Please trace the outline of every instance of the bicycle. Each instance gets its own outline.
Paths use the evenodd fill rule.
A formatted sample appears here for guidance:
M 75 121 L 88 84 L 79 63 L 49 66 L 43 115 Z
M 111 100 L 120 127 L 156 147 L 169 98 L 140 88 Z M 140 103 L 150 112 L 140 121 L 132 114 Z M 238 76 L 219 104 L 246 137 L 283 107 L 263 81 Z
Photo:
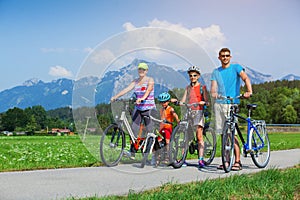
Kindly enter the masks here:
M 172 133 L 170 144 L 170 157 L 173 161 L 171 165 L 175 168 L 181 168 L 186 158 L 188 151 L 192 151 L 189 153 L 194 153 L 196 148 L 198 152 L 198 143 L 196 138 L 194 138 L 193 117 L 193 113 L 192 106 L 197 106 L 197 103 L 192 104 L 188 104 L 180 102 L 181 105 L 185 105 L 187 111 L 184 116 L 179 125 L 175 127 Z M 204 150 L 204 161 L 205 165 L 209 165 L 213 160 L 215 156 L 216 150 L 216 137 L 215 133 L 213 129 L 209 127 L 209 122 L 207 122 L 203 128 Z
M 148 155 L 151 154 L 156 140 L 157 135 L 154 133 L 147 133 L 146 137 L 143 137 L 142 135 L 144 131 L 141 123 L 140 130 L 137 137 L 135 136 L 130 125 L 126 115 L 126 111 L 130 111 L 129 101 L 121 100 L 116 100 L 123 103 L 123 109 L 120 118 L 117 118 L 116 122 L 109 125 L 104 131 L 100 141 L 100 155 L 103 162 L 106 166 L 111 167 L 118 165 L 122 158 L 125 153 L 124 151 L 126 146 L 126 140 L 125 133 L 123 128 L 127 129 L 131 142 L 130 146 L 137 152 L 140 150 L 143 156 L 141 163 L 141 169 L 145 166 L 146 162 L 148 159 Z M 166 121 L 158 119 L 150 115 L 150 119 L 158 123 L 171 123 Z
M 262 168 L 266 167 L 269 161 L 270 157 L 270 143 L 267 132 L 266 128 L 266 124 L 264 120 L 257 120 L 251 119 L 251 112 L 258 106 L 255 104 L 247 104 L 248 113 L 248 117 L 245 118 L 237 114 L 238 110 L 238 105 L 234 104 L 234 100 L 237 99 L 243 98 L 243 94 L 239 96 L 234 98 L 221 96 L 219 98 L 229 101 L 230 105 L 230 110 L 229 115 L 226 119 L 224 125 L 222 133 L 222 146 L 221 151 L 223 168 L 226 173 L 231 171 L 231 169 L 234 163 L 234 151 L 235 129 L 237 132 L 239 137 L 242 142 L 243 146 L 243 154 L 245 158 L 250 153 L 253 162 L 258 168 Z M 237 119 L 241 119 L 247 123 L 247 140 L 245 141 L 238 124 Z

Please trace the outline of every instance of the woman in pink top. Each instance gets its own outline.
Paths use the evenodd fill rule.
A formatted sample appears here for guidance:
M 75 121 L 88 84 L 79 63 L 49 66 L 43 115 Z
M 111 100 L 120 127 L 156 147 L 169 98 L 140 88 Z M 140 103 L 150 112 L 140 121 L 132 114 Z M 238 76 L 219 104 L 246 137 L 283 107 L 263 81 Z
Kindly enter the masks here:
M 145 63 L 139 63 L 138 67 L 138 71 L 139 77 L 131 82 L 128 86 L 116 95 L 111 98 L 111 102 L 122 96 L 130 91 L 134 89 L 134 93 L 135 93 L 137 98 L 134 111 L 132 117 L 133 120 L 132 129 L 135 135 L 137 136 L 141 122 L 144 120 L 147 132 L 153 132 L 153 124 L 151 123 L 150 116 L 151 110 L 156 109 L 154 98 L 154 82 L 153 78 L 147 76 L 148 70 L 148 65 Z

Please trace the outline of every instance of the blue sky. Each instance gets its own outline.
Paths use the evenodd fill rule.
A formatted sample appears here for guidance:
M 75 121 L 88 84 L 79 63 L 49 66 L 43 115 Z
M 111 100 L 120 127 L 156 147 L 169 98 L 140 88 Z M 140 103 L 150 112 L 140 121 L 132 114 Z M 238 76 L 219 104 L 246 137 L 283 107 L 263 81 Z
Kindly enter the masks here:
M 20 85 L 28 79 L 36 78 L 46 82 L 63 77 L 75 79 L 82 64 L 92 50 L 104 41 L 117 34 L 137 28 L 148 27 L 161 27 L 184 33 L 206 48 L 209 55 L 213 58 L 215 63 L 219 64 L 217 58 L 217 50 L 223 47 L 228 47 L 232 50 L 233 60 L 250 67 L 260 72 L 271 75 L 275 78 L 280 78 L 291 73 L 300 76 L 299 56 L 300 38 L 300 0 L 233 0 L 221 1 L 187 0 L 183 1 L 175 0 L 154 0 L 150 1 L 134 0 L 129 1 L 121 0 L 99 1 L 87 0 L 53 0 L 49 1 L 31 0 L 0 0 L 0 52 L 1 56 L 0 63 L 1 70 L 0 81 L 0 91 Z

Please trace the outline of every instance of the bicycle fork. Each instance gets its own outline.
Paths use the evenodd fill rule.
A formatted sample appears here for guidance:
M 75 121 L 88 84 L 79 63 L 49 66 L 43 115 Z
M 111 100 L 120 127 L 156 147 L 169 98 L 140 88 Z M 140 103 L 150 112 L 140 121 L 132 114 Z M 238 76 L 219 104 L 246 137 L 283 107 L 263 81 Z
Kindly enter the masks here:
M 154 147 L 155 139 L 157 136 L 153 133 L 148 133 L 146 137 L 145 143 L 143 149 L 143 153 L 150 153 L 151 155 L 152 151 L 153 147 Z

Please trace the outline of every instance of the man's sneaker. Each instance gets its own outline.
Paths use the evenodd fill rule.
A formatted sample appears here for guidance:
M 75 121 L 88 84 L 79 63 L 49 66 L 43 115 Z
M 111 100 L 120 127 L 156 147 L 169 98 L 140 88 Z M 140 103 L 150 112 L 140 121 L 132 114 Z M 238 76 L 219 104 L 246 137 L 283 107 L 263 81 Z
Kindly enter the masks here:
M 184 163 L 183 162 L 182 167 L 187 167 L 187 162 L 185 160 Z
M 201 168 L 205 167 L 205 164 L 203 160 L 199 160 L 198 162 L 199 166 L 199 168 Z

